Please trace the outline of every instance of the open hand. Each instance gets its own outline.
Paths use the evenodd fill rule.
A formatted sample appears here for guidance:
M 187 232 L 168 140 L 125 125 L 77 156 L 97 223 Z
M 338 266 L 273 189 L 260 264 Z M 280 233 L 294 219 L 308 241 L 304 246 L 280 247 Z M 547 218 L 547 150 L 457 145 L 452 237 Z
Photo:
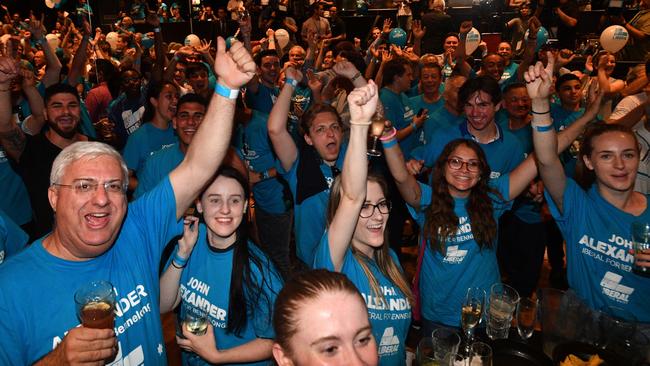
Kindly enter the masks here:
M 0 84 L 9 84 L 12 79 L 16 77 L 18 73 L 18 69 L 15 61 L 8 57 L 0 57 Z M 7 89 L 4 86 L 3 89 Z

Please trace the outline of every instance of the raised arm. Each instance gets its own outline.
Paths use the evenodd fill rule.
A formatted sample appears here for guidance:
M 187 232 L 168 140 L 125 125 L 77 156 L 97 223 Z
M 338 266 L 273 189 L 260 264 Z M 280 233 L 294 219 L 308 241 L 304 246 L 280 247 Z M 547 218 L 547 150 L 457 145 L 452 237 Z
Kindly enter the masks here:
M 146 19 L 146 23 L 154 27 L 154 43 L 156 59 L 152 70 L 151 77 L 153 81 L 157 82 L 161 81 L 164 73 L 165 61 L 165 54 L 164 50 L 163 39 L 160 27 L 160 19 L 156 14 L 152 12 L 148 12 Z M 173 72 L 171 76 L 168 80 L 173 80 Z
M 195 216 L 186 216 L 184 220 L 184 230 L 182 238 L 178 242 L 177 250 L 170 264 L 161 277 L 160 282 L 160 313 L 163 314 L 172 310 L 180 303 L 181 297 L 179 292 L 180 278 L 184 268 L 198 239 L 198 225 L 199 218 Z
M 11 93 L 10 84 L 12 79 L 17 76 L 18 68 L 14 60 L 9 57 L 0 57 L 0 143 L 8 155 L 15 161 L 19 161 L 21 155 L 24 150 L 26 140 L 23 132 L 14 119 L 12 115 Z
M 534 66 L 530 66 L 528 71 L 524 75 L 527 85 L 527 91 L 532 100 L 533 119 L 531 124 L 533 128 L 533 140 L 539 173 L 557 208 L 562 212 L 563 195 L 566 184 L 566 177 L 558 155 L 556 131 L 553 127 L 550 112 L 549 94 L 552 83 L 552 73 L 554 61 L 552 56 L 549 52 L 548 61 L 546 68 L 539 62 Z
M 198 195 L 206 182 L 210 179 L 221 163 L 228 150 L 232 131 L 236 96 L 238 89 L 245 85 L 255 74 L 255 64 L 251 56 L 240 42 L 234 42 L 229 51 L 226 52 L 225 39 L 218 37 L 217 57 L 214 66 L 215 72 L 218 76 L 218 90 L 223 89 L 222 94 L 231 94 L 227 97 L 215 92 L 210 103 L 206 116 L 191 144 L 184 159 L 179 166 L 170 173 L 170 177 L 176 201 L 176 210 L 177 218 L 180 219 L 187 208 Z
M 79 80 L 83 75 L 83 70 L 85 67 L 88 53 L 87 52 L 91 30 L 90 24 L 84 19 L 82 31 L 82 39 L 80 44 L 75 54 L 68 74 L 68 78 L 67 83 L 75 88 L 79 84 Z
M 291 79 L 298 81 L 302 79 L 302 73 L 291 66 L 285 70 L 286 79 L 283 87 L 270 113 L 267 126 L 269 135 L 274 151 L 283 167 L 285 171 L 289 171 L 298 157 L 298 149 L 293 139 L 287 129 L 287 120 L 291 101 L 291 97 L 295 87 L 287 80 Z
M 32 71 L 26 69 L 22 69 L 18 71 L 21 73 L 23 82 L 22 83 L 23 94 L 27 97 L 28 103 L 32 114 L 23 121 L 22 129 L 31 135 L 35 135 L 39 133 L 45 124 L 45 120 L 44 111 L 45 107 L 43 98 L 36 88 L 36 82 L 34 74 Z
M 385 157 L 390 171 L 394 179 L 400 193 L 406 203 L 417 210 L 421 209 L 420 208 L 421 189 L 415 177 L 408 172 L 406 166 L 403 153 L 400 148 L 396 137 L 397 131 L 392 127 L 389 132 L 384 132 L 382 139 Z
M 361 208 L 365 201 L 367 185 L 368 162 L 366 154 L 368 129 L 370 124 L 370 120 L 376 109 L 378 97 L 377 86 L 372 81 L 365 86 L 354 89 L 347 98 L 351 116 L 349 145 L 345 157 L 341 179 L 341 198 L 332 222 L 328 229 L 329 248 L 332 262 L 336 271 L 340 271 L 342 266 L 344 257 L 354 233 Z
M 41 81 L 46 87 L 48 87 L 59 82 L 60 73 L 62 68 L 62 65 L 51 46 L 46 40 L 43 33 L 44 29 L 43 22 L 43 16 L 41 16 L 41 20 L 37 20 L 33 15 L 30 21 L 30 31 L 34 39 L 41 44 L 46 58 L 46 71 Z

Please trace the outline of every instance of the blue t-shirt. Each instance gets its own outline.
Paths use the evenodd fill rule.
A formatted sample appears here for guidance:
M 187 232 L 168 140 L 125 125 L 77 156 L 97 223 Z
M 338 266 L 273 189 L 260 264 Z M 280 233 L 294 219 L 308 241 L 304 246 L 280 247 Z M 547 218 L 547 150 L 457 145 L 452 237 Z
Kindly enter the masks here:
M 234 144 L 240 157 L 248 162 L 250 169 L 256 172 L 263 172 L 276 166 L 276 161 L 273 149 L 269 139 L 267 125 L 268 115 L 262 113 L 254 110 L 251 120 L 244 126 L 240 125 L 237 130 Z M 284 199 L 284 187 L 277 177 L 273 177 L 256 183 L 253 187 L 253 193 L 256 204 L 264 211 L 273 214 L 280 214 L 285 213 L 288 209 Z
M 443 129 L 458 126 L 466 119 L 462 114 L 457 116 L 451 113 L 443 104 L 442 106 L 432 113 L 430 112 L 427 120 L 424 125 L 423 142 L 422 147 L 433 140 L 433 136 Z
M 145 161 L 152 153 L 161 149 L 167 145 L 171 145 L 179 141 L 170 122 L 166 129 L 162 130 L 156 127 L 151 123 L 144 123 L 137 131 L 130 135 L 125 146 L 122 154 L 129 170 L 134 170 L 138 176 L 144 165 Z
M 512 212 L 521 220 L 527 223 L 538 223 L 542 222 L 541 209 L 542 204 L 531 199 L 524 194 L 522 194 L 514 200 Z M 507 130 L 516 136 L 526 156 L 533 151 L 532 128 L 529 123 L 523 127 L 516 130 L 509 129 L 509 118 L 505 109 L 501 109 L 497 114 L 495 119 L 502 129 Z
M 278 171 L 288 183 L 294 200 L 294 224 L 296 247 L 296 254 L 305 264 L 310 265 L 314 262 L 315 251 L 326 227 L 326 211 L 329 200 L 330 192 L 330 187 L 334 180 L 330 166 L 323 162 L 319 165 L 328 185 L 328 189 L 312 196 L 306 199 L 300 204 L 296 203 L 298 172 L 297 173 L 300 157 L 299 155 L 289 171 L 284 171 L 281 164 L 278 162 L 277 167 Z M 335 165 L 338 169 L 342 169 L 344 159 L 347 148 L 347 144 L 342 144 L 340 150 L 338 158 Z
M 276 101 L 280 91 L 278 87 L 275 86 L 271 88 L 267 86 L 260 82 L 258 85 L 257 93 L 253 93 L 251 90 L 247 90 L 245 94 L 245 98 L 247 106 L 252 109 L 268 114 L 270 113 Z
M 260 260 L 261 269 L 255 261 L 250 260 L 250 267 L 253 281 L 260 285 L 263 294 L 245 294 L 248 298 L 248 308 L 240 311 L 247 311 L 248 316 L 246 325 L 239 336 L 227 331 L 229 299 L 233 261 L 234 245 L 225 250 L 212 249 L 207 240 L 207 227 L 200 223 L 199 228 L 198 240 L 187 263 L 186 267 L 181 274 L 179 292 L 182 299 L 181 306 L 181 314 L 185 313 L 190 308 L 198 308 L 208 313 L 210 321 L 213 327 L 217 348 L 221 350 L 231 349 L 259 338 L 273 339 L 275 336 L 272 324 L 272 316 L 273 304 L 283 284 L 277 272 L 265 254 L 251 242 L 248 243 L 249 252 Z M 193 353 L 183 352 L 183 365 L 208 365 L 210 364 Z M 236 365 L 266 365 L 268 360 L 250 363 L 239 363 Z
M 572 124 L 576 120 L 584 114 L 585 109 L 581 108 L 576 111 L 572 111 L 565 109 L 558 103 L 551 103 L 551 116 L 553 121 L 553 125 L 557 131 L 561 131 Z M 578 151 L 571 146 L 559 155 L 565 169 L 565 173 L 569 178 L 574 176 L 577 159 Z
M 398 94 L 385 87 L 380 90 L 380 98 L 384 108 L 385 118 L 389 120 L 396 129 L 400 130 L 408 127 L 412 122 L 416 112 L 413 109 L 410 104 L 409 99 L 404 93 Z M 418 131 L 414 131 L 408 136 L 400 141 L 399 144 L 405 156 L 409 156 L 411 150 L 416 146 L 420 132 Z
M 639 322 L 650 323 L 650 281 L 632 272 L 634 256 L 628 252 L 632 247 L 631 226 L 632 222 L 650 222 L 650 209 L 646 209 L 640 216 L 634 216 L 622 211 L 605 201 L 598 191 L 596 183 L 586 192 L 573 180 L 568 177 L 563 195 L 563 213 L 559 212 L 555 203 L 547 192 L 545 193 L 551 213 L 555 219 L 566 241 L 567 271 L 569 285 L 592 309 L 599 310 L 609 307 L 624 309 L 634 314 Z
M 0 265 L 10 256 L 12 256 L 20 251 L 27 245 L 29 238 L 27 234 L 0 208 Z
M 380 366 L 404 365 L 406 357 L 406 340 L 411 321 L 411 306 L 405 294 L 382 273 L 373 259 L 365 262 L 377 281 L 383 296 L 378 296 L 373 292 L 370 282 L 358 260 L 353 254 L 348 246 L 340 272 L 346 275 L 356 286 L 366 303 L 373 332 L 377 344 Z M 318 246 L 314 260 L 314 268 L 324 268 L 334 272 L 334 266 L 332 262 L 327 232 L 325 232 Z M 399 262 L 394 252 L 388 249 L 392 259 L 399 267 Z
M 159 297 L 159 264 L 164 246 L 174 237 L 183 233 L 182 221 L 176 221 L 176 207 L 174 193 L 170 182 L 167 178 L 163 184 L 129 205 L 128 210 L 118 236 L 112 247 L 100 256 L 84 261 L 69 261 L 54 256 L 45 249 L 41 238 L 18 254 L 9 258 L 0 268 L 0 335 L 0 365 L 21 365 L 32 364 L 50 352 L 64 337 L 67 331 L 80 324 L 75 311 L 74 294 L 79 287 L 91 281 L 104 280 L 111 282 L 116 292 L 115 329 L 119 345 L 117 364 L 146 365 L 166 364 L 165 344 L 160 320 Z
M 516 62 L 511 62 L 509 66 L 505 66 L 504 71 L 500 80 L 499 83 L 503 83 L 506 82 L 514 76 L 516 77 L 517 72 L 518 70 L 519 64 L 515 63 Z
M 163 147 L 163 148 L 153 153 L 146 159 L 143 167 L 139 173 L 138 178 L 138 184 L 134 193 L 134 197 L 137 198 L 152 189 L 183 161 L 184 155 L 179 146 L 178 142 L 171 145 Z
M 491 172 L 490 177 L 494 179 L 513 170 L 520 164 L 524 157 L 524 153 L 516 137 L 509 132 L 504 130 L 497 123 L 497 127 L 499 134 L 499 138 L 486 144 L 479 144 L 485 153 Z M 469 131 L 467 122 L 466 120 L 459 125 L 442 129 L 435 133 L 431 141 L 421 148 L 415 149 L 412 154 L 413 159 L 424 160 L 425 166 L 432 167 L 447 144 L 453 140 L 461 138 L 475 140 Z
M 461 319 L 461 305 L 469 287 L 478 287 L 484 289 L 489 295 L 491 285 L 500 281 L 500 277 L 496 254 L 496 240 L 490 248 L 480 248 L 474 239 L 471 223 L 466 209 L 467 199 L 454 198 L 454 212 L 459 220 L 457 233 L 445 244 L 445 254 L 432 250 L 431 243 L 427 240 L 421 267 L 419 287 L 421 309 L 423 317 L 428 320 L 459 328 Z M 502 214 L 510 208 L 509 193 L 509 174 L 490 181 L 490 186 L 501 194 L 502 198 L 493 195 L 493 216 L 497 222 Z M 431 186 L 419 182 L 421 189 L 420 210 L 416 211 L 413 207 L 408 206 L 409 211 L 420 227 L 424 227 L 426 219 L 426 212 L 431 201 Z
M 411 104 L 413 110 L 416 114 L 423 109 L 428 109 L 428 118 L 424 122 L 417 135 L 417 140 L 414 147 L 417 146 L 422 146 L 426 144 L 426 137 L 427 132 L 431 133 L 431 131 L 440 127 L 441 125 L 438 120 L 433 118 L 434 114 L 436 114 L 438 109 L 443 108 L 444 100 L 442 97 L 433 103 L 428 103 L 424 100 L 422 95 L 418 95 L 409 99 L 409 103 Z
M 7 213 L 16 224 L 21 225 L 28 223 L 32 220 L 32 210 L 29 197 L 24 183 L 20 176 L 15 172 L 4 150 L 0 147 L 0 183 L 2 181 L 3 193 L 0 197 L 0 209 Z

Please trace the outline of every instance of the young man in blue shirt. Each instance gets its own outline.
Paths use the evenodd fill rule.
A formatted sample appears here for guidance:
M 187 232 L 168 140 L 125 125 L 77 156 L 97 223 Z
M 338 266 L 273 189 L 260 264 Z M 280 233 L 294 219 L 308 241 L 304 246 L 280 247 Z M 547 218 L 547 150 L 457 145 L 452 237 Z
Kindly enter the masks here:
M 0 364 L 28 364 L 103 363 L 108 360 L 126 364 L 166 364 L 166 359 L 159 315 L 159 288 L 158 267 L 163 246 L 173 237 L 182 233 L 180 218 L 220 165 L 229 145 L 237 91 L 250 80 L 255 71 L 254 62 L 242 45 L 236 42 L 225 54 L 225 41 L 220 38 L 215 67 L 220 86 L 210 105 L 208 117 L 199 130 L 183 162 L 151 194 L 133 202 L 127 210 L 126 188 L 129 172 L 118 152 L 104 144 L 87 142 L 70 145 L 53 164 L 48 198 L 56 213 L 57 224 L 52 233 L 11 258 L 0 267 L 0 334 Z M 79 325 L 73 298 L 76 289 L 92 280 L 109 280 L 112 284 L 117 298 L 114 329 L 94 329 Z M 0 90 L 6 89 L 10 80 L 16 73 L 12 60 L 0 57 Z M 7 120 L 7 109 L 0 108 L 0 120 Z M 0 99 L 4 104 L 9 95 L 2 92 Z

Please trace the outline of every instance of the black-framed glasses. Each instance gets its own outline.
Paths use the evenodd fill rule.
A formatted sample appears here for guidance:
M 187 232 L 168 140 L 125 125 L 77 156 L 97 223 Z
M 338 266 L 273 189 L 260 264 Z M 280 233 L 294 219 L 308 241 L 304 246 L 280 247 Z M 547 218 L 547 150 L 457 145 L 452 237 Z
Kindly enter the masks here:
M 374 215 L 376 208 L 382 214 L 388 214 L 390 211 L 392 206 L 390 201 L 384 200 L 377 203 L 378 204 L 364 203 L 362 206 L 359 215 L 362 218 L 368 218 Z
M 124 194 L 127 189 L 127 185 L 120 180 L 116 180 L 108 181 L 102 183 L 92 180 L 84 179 L 74 181 L 72 184 L 68 184 L 52 183 L 53 186 L 68 188 L 73 190 L 77 194 L 81 195 L 85 195 L 90 194 L 96 192 L 99 186 L 102 185 L 106 193 L 120 194 Z
M 464 165 L 466 166 L 468 171 L 472 172 L 476 172 L 480 171 L 480 162 L 476 160 L 464 161 L 462 159 L 456 158 L 449 158 L 447 161 L 448 167 L 454 170 L 461 170 Z

